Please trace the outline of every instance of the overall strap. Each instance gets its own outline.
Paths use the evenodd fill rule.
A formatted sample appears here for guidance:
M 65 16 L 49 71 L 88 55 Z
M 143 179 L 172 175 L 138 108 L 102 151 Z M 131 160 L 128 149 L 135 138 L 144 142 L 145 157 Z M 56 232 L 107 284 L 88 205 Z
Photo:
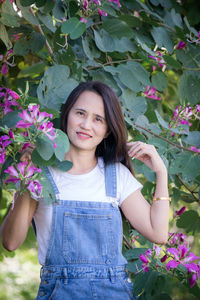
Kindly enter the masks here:
M 116 167 L 114 163 L 112 164 L 106 164 L 105 167 L 105 182 L 106 196 L 116 198 L 117 194 L 117 182 L 116 171 Z
M 43 170 L 45 171 L 46 175 L 50 182 L 53 188 L 55 195 L 59 194 L 59 191 L 55 182 L 51 173 L 47 167 L 44 167 Z

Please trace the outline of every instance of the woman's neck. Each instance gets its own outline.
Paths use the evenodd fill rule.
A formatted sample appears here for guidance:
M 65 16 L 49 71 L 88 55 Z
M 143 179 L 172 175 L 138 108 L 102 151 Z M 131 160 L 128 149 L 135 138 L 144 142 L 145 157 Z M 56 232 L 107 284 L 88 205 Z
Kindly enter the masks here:
M 97 163 L 97 159 L 95 156 L 95 154 L 88 153 L 86 150 L 86 152 L 80 151 L 82 152 L 72 151 L 69 150 L 65 155 L 65 160 L 68 160 L 72 162 L 73 164 L 72 168 L 67 172 L 70 174 L 78 175 L 90 172 L 95 167 Z

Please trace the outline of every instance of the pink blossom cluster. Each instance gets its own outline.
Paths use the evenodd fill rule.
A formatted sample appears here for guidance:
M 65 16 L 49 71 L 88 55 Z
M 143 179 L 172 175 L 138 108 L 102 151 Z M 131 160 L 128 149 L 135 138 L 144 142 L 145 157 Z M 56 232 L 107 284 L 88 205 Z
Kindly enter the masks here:
M 149 86 L 150 85 L 146 86 L 146 89 L 144 93 L 145 97 L 156 100 L 161 100 L 161 99 L 157 94 L 157 92 L 155 86 L 151 87 Z
M 45 112 L 40 112 L 39 107 L 41 106 L 37 105 L 31 105 L 33 104 L 29 105 L 27 110 L 23 110 L 21 114 L 20 112 L 19 115 L 22 119 L 16 124 L 16 128 L 27 128 L 32 126 L 33 125 L 38 129 L 36 130 L 40 131 L 46 135 L 49 139 L 53 141 L 54 148 L 56 148 L 56 145 L 54 141 L 55 135 L 56 137 L 55 129 L 52 122 L 48 120 L 48 117 L 52 119 L 53 115 Z
M 149 58 L 151 58 L 155 60 L 159 66 L 160 67 L 162 68 L 164 66 L 165 68 L 166 64 L 165 61 L 162 56 L 163 56 L 161 52 L 157 51 L 153 51 L 155 52 L 155 56 L 151 56 L 150 54 Z M 156 66 L 153 66 L 153 70 L 154 72 L 157 68 Z
M 103 5 L 103 1 L 101 0 L 82 0 L 82 5 L 83 11 L 82 9 L 83 15 L 80 19 L 80 22 L 85 23 L 87 23 L 87 19 L 93 12 L 97 10 L 98 14 L 101 16 L 105 16 L 109 15 L 102 9 Z M 116 4 L 118 8 L 119 7 L 121 6 L 119 0 L 109 0 L 107 1 Z
M 10 107 L 14 106 L 18 107 L 20 110 L 20 107 L 17 101 L 15 100 L 19 99 L 19 95 L 13 91 L 9 89 L 4 87 L 0 87 L 0 98 L 3 98 L 2 103 L 0 103 L 0 107 L 2 107 L 3 113 L 3 115 L 5 115 L 9 112 L 13 111 L 14 110 Z
M 3 164 L 5 162 L 6 154 L 6 148 L 11 142 L 10 137 L 8 135 L 4 135 L 0 137 L 0 164 Z
M 186 276 L 189 277 L 189 281 L 190 287 L 194 286 L 198 278 L 200 278 L 200 257 L 196 256 L 192 251 L 191 253 L 186 245 L 186 241 L 185 240 L 186 236 L 182 233 L 177 233 L 175 234 L 169 233 L 170 238 L 169 239 L 169 246 L 164 251 L 161 247 L 156 246 L 155 244 L 153 249 L 147 249 L 145 253 L 140 255 L 139 257 L 142 262 L 142 268 L 145 272 L 149 272 L 149 268 L 153 267 L 153 260 L 154 262 L 156 257 L 156 268 L 163 268 L 162 264 L 166 262 L 164 266 L 165 270 L 169 272 L 176 269 L 179 265 L 183 266 L 186 270 Z M 172 275 L 176 275 L 174 271 Z M 194 262 L 198 260 L 197 264 Z M 157 262 L 160 260 L 161 264 Z M 163 256 L 163 251 L 165 252 Z M 178 277 L 178 272 L 177 274 Z
M 27 163 L 29 162 L 19 162 L 15 168 L 13 165 L 8 167 L 8 169 L 4 171 L 5 173 L 9 174 L 9 179 L 8 177 L 5 181 L 5 183 L 14 183 L 16 184 L 18 182 L 23 183 L 24 187 L 30 191 L 32 193 L 38 195 L 36 196 L 40 196 L 42 189 L 42 187 L 38 180 L 35 180 L 31 177 L 35 176 L 43 170 L 40 169 L 35 167 L 32 163 L 30 164 Z
M 169 127 L 170 128 L 175 128 L 182 125 L 187 125 L 190 127 L 192 124 L 192 120 L 199 119 L 200 119 L 200 105 L 190 106 L 191 105 L 182 106 L 178 105 L 175 109 L 173 115 L 173 117 L 170 122 Z M 196 151 L 194 146 L 194 150 L 193 148 L 190 150 L 195 151 Z M 172 133 L 172 136 L 176 135 L 174 134 L 176 133 Z M 183 128 L 183 130 L 187 130 L 185 129 Z
M 2 62 L 1 72 L 3 76 L 4 75 L 5 76 L 8 72 L 8 66 L 13 67 L 16 65 L 12 62 L 11 64 L 10 59 L 13 55 L 13 49 L 9 49 L 11 50 L 8 50 L 5 56 L 2 53 L 0 56 L 0 62 Z

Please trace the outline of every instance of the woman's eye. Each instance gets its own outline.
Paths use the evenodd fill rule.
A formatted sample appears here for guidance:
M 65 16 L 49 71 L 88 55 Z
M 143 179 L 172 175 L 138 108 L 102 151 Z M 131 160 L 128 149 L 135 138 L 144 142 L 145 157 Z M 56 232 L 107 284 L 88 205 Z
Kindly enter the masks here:
M 97 116 L 95 120 L 98 122 L 102 122 L 104 121 L 100 118 L 98 117 Z
M 81 116 L 85 115 L 83 114 L 85 113 L 81 111 L 77 111 L 77 114 Z

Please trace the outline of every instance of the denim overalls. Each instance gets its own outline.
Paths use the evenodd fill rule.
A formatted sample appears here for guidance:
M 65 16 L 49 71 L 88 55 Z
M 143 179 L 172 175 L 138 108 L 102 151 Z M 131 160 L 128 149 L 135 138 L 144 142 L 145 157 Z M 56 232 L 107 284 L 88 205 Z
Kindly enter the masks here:
M 132 283 L 125 269 L 127 262 L 122 253 L 122 239 L 123 235 L 122 228 L 122 221 L 120 211 L 116 203 L 83 201 L 72 201 L 59 199 L 53 206 L 53 211 L 52 228 L 45 263 L 41 270 L 41 281 L 37 297 L 37 300 L 48 300 L 52 299 L 59 300 L 108 300 L 112 299 L 117 300 L 128 300 L 133 299 L 132 293 L 133 289 Z M 116 171 L 114 163 L 105 167 L 105 189 L 107 197 L 116 197 Z M 49 171 L 47 171 L 47 175 L 53 186 L 56 194 L 60 193 Z

